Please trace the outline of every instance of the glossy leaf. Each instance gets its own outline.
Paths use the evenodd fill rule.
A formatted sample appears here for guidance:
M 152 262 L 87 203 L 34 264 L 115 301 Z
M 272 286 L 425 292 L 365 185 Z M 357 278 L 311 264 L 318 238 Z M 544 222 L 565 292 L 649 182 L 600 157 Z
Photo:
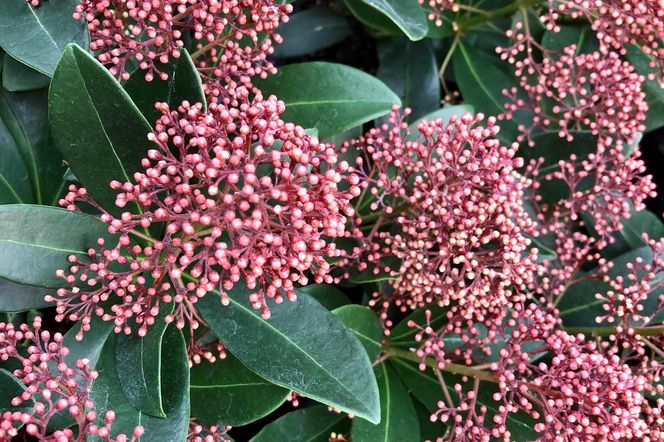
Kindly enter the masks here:
M 332 286 L 323 284 L 311 284 L 299 289 L 313 298 L 323 306 L 329 310 L 333 310 L 337 308 L 352 303 L 342 291 Z
M 263 90 L 264 94 L 274 94 L 286 103 L 286 110 L 282 118 L 308 128 L 317 128 L 322 139 L 345 131 L 388 113 L 394 104 L 400 104 L 400 100 L 390 89 L 377 79 L 361 71 L 344 65 L 322 62 L 311 62 L 285 66 L 279 69 L 278 73 L 259 83 L 259 87 Z
M 49 93 L 49 115 L 55 144 L 78 179 L 103 207 L 116 214 L 118 210 L 114 205 L 116 193 L 108 186 L 112 180 L 129 181 L 136 171 L 142 170 L 141 162 L 151 144 L 147 138 L 151 127 L 127 94 L 109 72 L 91 56 L 75 45 L 70 45 L 66 49 L 54 74 Z
M 228 355 L 226 359 L 219 360 L 214 363 L 204 361 L 192 367 L 190 393 L 192 414 L 200 422 L 211 426 L 221 422 L 225 425 L 240 426 L 253 422 L 269 414 L 280 406 L 287 398 L 289 390 L 273 384 L 260 377 L 246 367 L 234 356 Z
M 622 235 L 632 248 L 638 248 L 647 244 L 642 237 L 642 233 L 647 233 L 650 239 L 657 240 L 664 237 L 664 224 L 657 215 L 647 210 L 637 212 L 633 212 L 630 218 L 623 221 Z
M 112 428 L 112 434 L 122 433 L 131 435 L 136 425 L 144 426 L 145 434 L 140 438 L 140 442 L 183 442 L 187 436 L 190 416 L 189 389 L 189 372 L 186 346 L 181 332 L 174 327 L 169 327 L 164 335 L 162 360 L 169 362 L 163 364 L 161 368 L 163 405 L 167 418 L 159 418 L 148 415 L 134 408 L 127 400 L 122 390 L 116 364 L 116 335 L 111 335 L 104 347 L 96 368 L 99 374 L 91 389 L 90 396 L 97 409 L 104 410 L 111 409 L 115 411 L 116 419 Z M 88 441 L 99 442 L 99 437 L 90 435 Z M 103 414 L 97 419 L 102 420 Z
M 116 354 L 116 366 L 121 386 L 129 403 L 139 410 L 147 414 L 158 417 L 166 417 L 162 406 L 161 383 L 162 347 L 163 339 L 167 326 L 165 316 L 173 312 L 173 303 L 162 305 L 159 313 L 155 319 L 155 324 L 149 327 L 144 337 L 139 337 L 137 325 L 132 327 L 132 333 L 128 335 L 122 333 L 118 335 Z
M 656 79 L 652 80 L 646 80 L 643 85 L 643 89 L 646 94 L 646 100 L 648 104 L 647 118 L 645 122 L 646 130 L 650 131 L 664 126 L 664 88 L 661 87 Z M 655 73 L 655 69 L 649 66 L 651 59 L 648 55 L 644 54 L 640 49 L 634 46 L 629 46 L 627 53 L 627 59 L 634 67 L 639 74 L 646 76 L 651 73 Z
M 3 61 L 2 78 L 2 84 L 7 90 L 12 92 L 25 91 L 44 88 L 48 86 L 50 82 L 50 77 L 43 74 L 21 63 L 10 56 L 6 56 Z
M 23 406 L 18 408 L 11 404 L 11 400 L 15 397 L 20 396 L 25 391 L 25 387 L 15 376 L 5 369 L 0 368 L 0 412 L 22 410 L 30 407 Z
M 549 30 L 545 31 L 542 38 L 542 46 L 546 49 L 553 51 L 560 51 L 566 47 L 575 44 L 577 49 L 575 53 L 578 54 L 588 53 L 598 49 L 599 44 L 593 30 L 587 25 L 581 24 L 560 25 L 560 31 L 556 32 Z
M 4 279 L 0 279 L 0 312 L 17 312 L 47 307 L 54 305 L 44 300 L 44 296 L 52 292 L 48 289 L 18 284 Z
M 167 102 L 171 110 L 176 110 L 185 99 L 191 103 L 201 103 L 206 107 L 206 101 L 200 76 L 187 50 L 182 48 L 179 58 L 167 65 L 159 66 L 160 70 L 168 75 L 168 80 L 162 80 L 158 77 L 149 82 L 146 81 L 144 75 L 138 73 L 132 76 L 124 85 L 125 90 L 139 109 L 150 123 L 155 122 L 162 114 L 155 109 L 155 102 Z
M 460 40 L 457 48 L 452 57 L 453 68 L 455 77 L 465 103 L 472 105 L 476 111 L 495 116 L 503 112 L 507 98 L 501 93 L 505 89 L 510 89 L 517 86 L 517 82 L 515 78 L 502 71 L 497 67 L 499 62 L 495 57 L 490 57 L 479 52 L 469 45 Z M 498 136 L 502 141 L 511 143 L 515 140 L 517 132 L 514 121 L 504 120 L 500 123 L 501 131 Z
M 331 412 L 326 406 L 319 405 L 297 410 L 284 415 L 273 422 L 265 426 L 250 442 L 329 442 L 331 433 L 344 434 L 350 425 L 348 419 L 344 414 Z
M 42 2 L 39 7 L 33 7 L 28 2 L 21 0 L 3 0 L 2 13 L 0 17 L 0 46 L 12 57 L 46 75 L 51 76 L 65 47 L 70 43 L 76 43 L 83 47 L 88 47 L 89 38 L 86 24 L 75 20 L 71 17 L 79 0 L 63 0 Z
M 411 40 L 420 40 L 426 36 L 429 27 L 426 15 L 424 11 L 417 0 L 360 0 L 365 4 L 379 11 L 386 16 Z
M 279 27 L 279 34 L 283 37 L 283 42 L 275 48 L 274 57 L 295 57 L 307 55 L 341 42 L 351 34 L 351 28 L 346 16 L 329 9 L 316 7 L 292 14 L 287 22 Z
M 109 336 L 112 332 L 115 325 L 113 321 L 105 321 L 100 317 L 96 315 L 92 317 L 90 324 L 90 330 L 82 334 L 82 339 L 78 340 L 76 337 L 80 330 L 80 323 L 74 324 L 71 329 L 67 331 L 63 338 L 63 345 L 69 349 L 69 353 L 64 358 L 68 364 L 75 364 L 77 359 L 88 359 L 91 368 L 95 368 L 104 347 Z
M 305 293 L 298 292 L 298 300 L 271 306 L 272 314 L 269 320 L 262 319 L 260 312 L 253 309 L 248 299 L 251 290 L 237 284 L 230 294 L 230 304 L 223 307 L 219 297 L 211 293 L 199 300 L 196 305 L 202 317 L 230 350 L 242 363 L 262 377 L 278 385 L 289 388 L 310 398 L 375 422 L 379 419 L 378 391 L 371 364 L 361 343 L 343 324 L 339 319 Z M 338 354 L 344 354 L 344 358 L 339 358 Z
M 332 312 L 343 322 L 345 326 L 353 332 L 363 345 L 371 361 L 374 361 L 379 356 L 382 346 L 381 341 L 383 338 L 383 330 L 380 321 L 375 313 L 369 308 L 355 304 L 342 306 L 336 309 Z
M 351 431 L 352 442 L 389 442 L 393 441 L 420 442 L 419 425 L 418 418 L 407 390 L 400 381 L 398 376 L 388 364 L 384 363 L 379 366 L 380 373 L 378 377 L 378 383 L 381 401 L 381 420 L 379 424 L 372 424 L 363 419 L 354 419 Z
M 0 277 L 16 283 L 49 288 L 57 288 L 62 286 L 64 281 L 56 276 L 56 270 L 68 268 L 68 255 L 86 255 L 89 248 L 96 246 L 98 237 L 110 238 L 106 225 L 93 216 L 82 213 L 44 206 L 24 205 L 0 205 Z
M 403 106 L 412 108 L 412 113 L 410 119 L 414 120 L 439 108 L 441 99 L 441 89 L 436 58 L 432 45 L 427 39 L 417 42 L 412 42 L 405 38 L 384 41 L 378 44 L 379 65 L 377 77 L 393 90 L 401 100 Z
M 45 91 L 37 91 L 14 93 L 0 88 L 0 203 L 31 203 L 56 205 L 65 185 L 63 178 L 65 169 L 62 164 L 62 158 L 53 146 L 49 136 L 49 125 L 47 111 L 47 95 Z

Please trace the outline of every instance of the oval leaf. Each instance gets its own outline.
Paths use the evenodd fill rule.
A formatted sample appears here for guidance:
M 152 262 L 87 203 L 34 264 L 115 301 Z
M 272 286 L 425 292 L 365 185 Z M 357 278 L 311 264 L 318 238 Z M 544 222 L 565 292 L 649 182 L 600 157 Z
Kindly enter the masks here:
M 169 75 L 167 81 L 156 78 L 149 82 L 140 74 L 133 75 L 124 85 L 125 90 L 149 122 L 155 122 L 162 114 L 155 109 L 155 103 L 164 102 L 168 104 L 171 110 L 175 110 L 185 99 L 191 103 L 202 103 L 206 108 L 206 100 L 200 76 L 187 50 L 181 49 L 179 58 L 167 65 L 160 65 L 159 70 Z
M 91 56 L 77 46 L 71 45 L 66 49 L 54 74 L 49 91 L 49 115 L 55 143 L 77 178 L 102 206 L 114 213 L 119 212 L 114 204 L 116 192 L 108 185 L 112 180 L 129 181 L 135 171 L 142 170 L 141 162 L 150 146 L 147 136 L 151 131 L 151 127 L 131 99 L 109 72 Z
M 333 310 L 337 308 L 352 303 L 342 291 L 332 286 L 323 284 L 311 284 L 299 289 L 313 298 L 326 308 L 329 310 Z
M 196 417 L 199 422 L 209 425 L 221 423 L 225 425 L 240 426 L 253 422 L 269 414 L 280 406 L 286 399 L 289 394 L 289 390 L 272 384 L 246 368 L 235 356 L 229 355 L 226 359 L 211 363 L 206 360 L 192 367 L 190 392 L 192 416 Z
M 264 94 L 274 94 L 286 103 L 286 110 L 283 115 L 284 119 L 308 128 L 317 128 L 322 139 L 345 131 L 388 113 L 394 104 L 400 104 L 399 98 L 379 80 L 361 71 L 344 65 L 322 62 L 312 62 L 290 65 L 280 68 L 278 73 L 259 83 Z
M 5 56 L 2 71 L 2 82 L 4 87 L 8 90 L 14 92 L 21 91 L 25 91 L 44 88 L 48 86 L 51 78 L 27 66 L 10 56 Z
M 63 0 L 42 2 L 39 7 L 33 7 L 28 2 L 21 0 L 3 0 L 2 11 L 0 18 L 0 46 L 12 57 L 46 75 L 52 76 L 61 55 L 69 43 L 76 43 L 86 48 L 90 42 L 86 24 L 73 19 L 72 15 L 79 0 Z
M 344 414 L 331 412 L 326 406 L 318 405 L 294 411 L 286 414 L 263 428 L 250 442 L 329 442 L 331 433 L 342 434 L 346 432 L 349 426 L 348 418 Z
M 355 304 L 342 306 L 336 309 L 332 312 L 353 332 L 363 345 L 371 361 L 375 361 L 380 353 L 382 346 L 381 341 L 383 337 L 383 330 L 380 321 L 374 312 L 369 308 Z
M 112 431 L 113 435 L 123 433 L 131 437 L 134 428 L 139 425 L 144 426 L 145 434 L 140 438 L 140 442 L 183 442 L 188 434 L 190 407 L 188 391 L 189 387 L 189 372 L 186 346 L 182 333 L 174 327 L 168 327 L 163 340 L 162 358 L 169 363 L 162 364 L 162 394 L 167 417 L 159 418 L 148 415 L 136 409 L 127 401 L 121 386 L 116 365 L 116 335 L 111 335 L 104 346 L 96 368 L 99 375 L 92 385 L 90 396 L 95 405 L 95 409 L 99 411 L 99 422 L 103 422 L 103 411 L 110 409 L 116 412 L 116 419 L 113 424 Z M 101 439 L 89 434 L 88 441 L 97 442 Z
M 379 419 L 379 407 L 377 387 L 371 364 L 361 343 L 343 324 L 339 319 L 305 293 L 299 292 L 296 302 L 285 302 L 272 308 L 272 317 L 268 320 L 263 320 L 259 311 L 254 310 L 248 300 L 251 290 L 238 284 L 234 289 L 228 306 L 222 306 L 219 297 L 211 293 L 199 300 L 197 306 L 203 318 L 232 353 L 245 365 L 263 378 L 326 404 L 375 422 Z M 338 354 L 344 354 L 344 358 L 339 358 Z
M 379 11 L 390 19 L 411 41 L 420 40 L 426 36 L 429 28 L 427 17 L 422 7 L 417 0 L 362 0 L 363 3 Z
M 345 15 L 336 12 L 328 9 L 315 7 L 291 15 L 288 22 L 279 27 L 279 32 L 284 42 L 276 47 L 274 57 L 297 57 L 313 53 L 342 41 L 352 33 L 348 20 Z
M 0 205 L 0 277 L 16 283 L 49 288 L 57 288 L 63 286 L 63 280 L 56 276 L 57 270 L 68 268 L 68 255 L 86 255 L 89 248 L 96 246 L 98 237 L 111 238 L 107 231 L 107 225 L 90 215 L 51 207 L 28 205 Z
M 407 390 L 403 385 L 396 374 L 386 363 L 380 365 L 380 374 L 378 378 L 378 382 L 381 401 L 381 422 L 375 426 L 363 419 L 355 419 L 352 426 L 351 437 L 353 442 L 374 442 L 409 441 L 416 442 L 420 441 L 419 426 L 418 418 Z

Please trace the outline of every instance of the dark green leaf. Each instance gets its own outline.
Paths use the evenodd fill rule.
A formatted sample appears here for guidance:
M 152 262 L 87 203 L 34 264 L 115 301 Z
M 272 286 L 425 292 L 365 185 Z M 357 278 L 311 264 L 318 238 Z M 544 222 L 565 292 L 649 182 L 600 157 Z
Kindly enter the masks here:
M 44 88 L 48 86 L 51 78 L 21 63 L 10 56 L 6 56 L 3 61 L 2 78 L 3 86 L 8 90 L 14 92 L 31 90 Z
M 239 426 L 253 422 L 269 414 L 280 406 L 288 396 L 289 390 L 272 384 L 246 368 L 235 356 L 229 355 L 226 359 L 211 363 L 204 361 L 192 367 L 190 393 L 192 414 L 203 424 L 212 425 L 219 423 L 226 425 Z
M 113 180 L 130 181 L 134 172 L 142 170 L 141 163 L 151 145 L 147 138 L 151 127 L 127 94 L 109 72 L 91 56 L 75 45 L 70 45 L 66 49 L 54 74 L 49 93 L 49 117 L 56 145 L 78 179 L 103 207 L 112 212 L 119 212 L 114 205 L 116 193 L 108 184 Z
M 347 431 L 349 424 L 347 417 L 343 414 L 331 412 L 326 406 L 318 405 L 290 412 L 264 427 L 250 442 L 329 442 L 331 433 L 343 434 Z
M 380 365 L 379 370 L 378 383 L 381 401 L 381 422 L 376 425 L 370 423 L 363 419 L 356 418 L 353 422 L 351 436 L 353 442 L 377 442 L 406 441 L 420 442 L 418 418 L 407 390 L 403 385 L 397 375 L 389 365 L 384 363 Z
M 272 317 L 268 320 L 262 319 L 260 312 L 253 309 L 248 299 L 251 290 L 236 283 L 236 287 L 230 294 L 230 305 L 223 306 L 218 295 L 211 293 L 199 300 L 196 305 L 203 318 L 232 353 L 245 365 L 263 378 L 326 404 L 375 422 L 379 419 L 378 391 L 371 364 L 361 343 L 343 324 L 340 320 L 304 292 L 298 292 L 298 299 L 294 302 L 287 301 L 272 307 Z
M 650 131 L 664 126 L 664 88 L 662 88 L 656 79 L 652 80 L 646 80 L 643 85 L 643 89 L 646 94 L 646 99 L 649 108 L 647 113 L 647 117 L 645 122 L 646 130 Z M 645 76 L 655 72 L 656 68 L 649 67 L 649 64 L 652 59 L 638 48 L 634 46 L 629 46 L 627 53 L 627 59 L 634 67 L 638 73 Z
M 431 414 L 419 401 L 413 401 L 413 405 L 419 420 L 420 436 L 422 440 L 434 441 L 438 438 L 442 438 L 446 431 L 446 426 L 438 420 L 432 423 L 430 418 Z
M 386 16 L 411 40 L 420 40 L 427 35 L 429 24 L 428 26 L 427 16 L 417 0 L 360 0 L 365 4 L 379 11 Z
M 121 386 L 129 403 L 142 412 L 157 417 L 166 417 L 162 404 L 161 387 L 162 341 L 167 327 L 165 319 L 166 315 L 171 314 L 173 309 L 173 303 L 166 305 L 162 305 L 159 313 L 155 319 L 155 324 L 149 327 L 145 337 L 140 337 L 138 333 L 139 326 L 134 326 L 131 334 L 127 335 L 123 333 L 118 335 L 116 354 L 116 365 Z
M 658 240 L 664 236 L 664 224 L 657 215 L 647 210 L 637 212 L 633 212 L 630 218 L 623 221 L 622 235 L 632 248 L 638 248 L 647 244 L 642 237 L 642 233 L 647 233 L 650 239 Z
M 383 338 L 383 330 L 380 321 L 374 312 L 370 308 L 354 304 L 340 307 L 331 312 L 336 315 L 344 324 L 348 328 L 356 335 L 366 350 L 370 360 L 374 362 L 380 353 L 382 347 L 381 342 Z
M 441 89 L 436 62 L 436 57 L 431 44 L 428 40 L 413 42 L 405 38 L 382 41 L 378 46 L 379 65 L 377 77 L 381 80 L 398 95 L 404 107 L 412 108 L 411 121 L 419 118 L 426 114 L 432 112 L 440 107 Z
M 37 91 L 12 93 L 2 89 L 0 93 L 0 150 L 2 157 L 0 164 L 0 203 L 15 203 L 20 202 L 55 205 L 64 188 L 62 157 L 53 147 L 50 138 L 47 111 L 47 95 L 45 91 Z
M 41 7 L 31 7 L 28 2 L 21 0 L 3 0 L 3 7 L 0 19 L 0 46 L 12 57 L 46 75 L 51 76 L 65 47 L 70 43 L 76 43 L 86 48 L 89 43 L 89 37 L 85 23 L 76 21 L 71 17 L 79 0 L 63 0 L 42 2 Z
M 400 104 L 400 100 L 390 89 L 377 79 L 361 71 L 344 65 L 322 62 L 312 62 L 290 65 L 280 68 L 278 73 L 259 83 L 259 86 L 265 94 L 274 94 L 286 103 L 286 110 L 282 118 L 308 128 L 318 128 L 320 138 L 326 138 L 345 131 L 388 113 L 394 104 Z
M 306 293 L 317 301 L 322 305 L 329 310 L 333 310 L 337 308 L 352 303 L 345 294 L 338 289 L 332 286 L 323 284 L 312 284 L 299 289 L 303 292 Z
M 15 376 L 5 369 L 0 368 L 0 412 L 9 411 L 16 411 L 17 408 L 11 404 L 12 399 L 22 394 L 25 389 L 25 387 Z M 24 407 L 29 404 L 24 404 L 25 406 L 18 408 L 19 411 L 30 407 Z
M 460 41 L 457 49 L 452 56 L 453 68 L 457 83 L 465 103 L 472 105 L 476 111 L 495 116 L 503 112 L 507 99 L 502 92 L 517 86 L 517 79 L 498 69 L 498 59 L 479 52 L 471 46 Z M 516 125 L 513 121 L 503 120 L 500 125 L 502 131 L 497 135 L 502 141 L 511 143 L 515 141 L 517 132 Z
M 425 315 L 427 310 L 431 311 L 430 325 L 435 329 L 447 321 L 446 315 L 448 311 L 436 305 L 432 305 L 424 308 L 417 309 L 402 320 L 392 329 L 389 338 L 390 343 L 400 345 L 406 344 L 411 345 L 415 343 L 415 336 L 419 331 L 416 327 L 411 327 L 407 324 L 411 321 L 420 326 L 426 325 L 426 317 Z
M 560 26 L 560 31 L 556 32 L 549 30 L 545 31 L 542 39 L 542 43 L 543 48 L 553 51 L 559 51 L 573 44 L 577 46 L 576 54 L 588 53 L 598 49 L 599 45 L 594 32 L 589 25 L 581 24 L 568 24 Z
M 97 410 L 113 409 L 117 416 L 112 428 L 112 434 L 123 433 L 130 436 L 137 425 L 144 426 L 145 434 L 140 438 L 141 442 L 183 442 L 187 436 L 190 416 L 189 389 L 189 372 L 186 345 L 181 332 L 174 327 L 169 327 L 164 335 L 162 359 L 169 362 L 163 364 L 161 369 L 163 405 L 167 418 L 158 418 L 140 412 L 128 402 L 122 390 L 116 366 L 116 336 L 111 334 L 104 347 L 96 368 L 100 375 L 93 384 L 90 396 Z M 88 440 L 92 442 L 100 441 L 98 437 L 90 435 Z M 98 420 L 103 423 L 103 413 L 100 413 Z
M 18 284 L 4 279 L 0 279 L 0 311 L 5 312 L 17 312 L 42 308 L 52 305 L 44 300 L 44 296 L 50 293 L 49 289 L 42 288 Z
M 351 29 L 346 16 L 325 8 L 314 7 L 291 15 L 288 22 L 279 27 L 279 32 L 284 42 L 275 48 L 275 57 L 296 57 L 311 54 L 342 41 L 351 34 Z
M 181 103 L 186 100 L 193 104 L 199 102 L 206 106 L 206 101 L 200 76 L 187 50 L 182 48 L 180 57 L 168 65 L 161 65 L 159 69 L 170 77 L 165 82 L 158 77 L 149 82 L 146 81 L 144 75 L 138 73 L 132 76 L 124 85 L 125 90 L 149 122 L 155 122 L 162 114 L 155 109 L 155 102 L 164 102 L 168 104 L 171 110 L 176 110 Z
M 62 287 L 64 281 L 56 276 L 57 269 L 67 269 L 69 264 L 67 259 L 69 255 L 86 255 L 89 248 L 96 246 L 98 237 L 111 238 L 107 231 L 107 225 L 92 216 L 82 213 L 44 206 L 24 205 L 0 205 L 0 277 L 21 284 L 50 288 Z

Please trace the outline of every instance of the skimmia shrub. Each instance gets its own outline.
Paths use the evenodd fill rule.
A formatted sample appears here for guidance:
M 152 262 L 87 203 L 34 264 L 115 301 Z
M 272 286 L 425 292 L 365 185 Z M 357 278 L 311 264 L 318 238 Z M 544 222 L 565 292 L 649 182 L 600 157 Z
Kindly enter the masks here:
M 597 441 L 664 441 L 664 227 L 657 186 L 664 119 L 664 5 L 661 1 L 435 0 L 3 0 L 0 19 L 0 441 L 212 442 Z

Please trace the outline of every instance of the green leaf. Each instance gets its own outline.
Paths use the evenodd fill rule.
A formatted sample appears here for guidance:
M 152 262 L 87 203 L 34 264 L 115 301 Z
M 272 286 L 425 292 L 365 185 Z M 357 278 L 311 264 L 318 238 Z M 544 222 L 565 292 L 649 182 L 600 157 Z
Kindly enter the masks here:
M 646 94 L 646 100 L 649 108 L 647 112 L 647 117 L 645 123 L 646 131 L 650 131 L 664 126 L 664 88 L 662 88 L 656 79 L 654 80 L 646 80 L 643 85 L 643 89 Z M 651 57 L 643 53 L 640 48 L 630 45 L 627 49 L 627 59 L 634 67 L 639 74 L 646 76 L 651 73 L 655 73 L 656 69 L 649 66 L 650 61 L 652 61 Z
M 404 38 L 379 42 L 378 46 L 379 68 L 376 76 L 393 90 L 401 100 L 403 106 L 412 108 L 411 120 L 415 119 L 434 111 L 440 107 L 441 89 L 435 53 L 429 40 L 414 42 Z
M 372 442 L 411 441 L 416 442 L 420 441 L 419 426 L 418 418 L 407 390 L 400 381 L 398 376 L 389 365 L 384 363 L 379 366 L 380 374 L 378 378 L 378 383 L 381 401 L 381 419 L 379 424 L 374 425 L 363 419 L 355 419 L 352 426 L 351 435 L 353 442 Z
M 12 399 L 22 394 L 25 390 L 25 386 L 15 376 L 5 369 L 0 368 L 0 412 L 9 411 L 26 410 L 30 408 L 25 406 L 17 408 L 11 404 Z
M 270 383 L 248 369 L 234 356 L 228 355 L 226 359 L 211 363 L 205 360 L 191 368 L 191 381 L 190 392 L 192 415 L 203 424 L 210 425 L 221 423 L 225 425 L 240 426 L 253 422 L 269 414 L 280 406 L 286 399 L 289 394 L 289 390 Z
M 604 294 L 611 289 L 610 285 L 597 279 L 583 279 L 573 284 L 562 294 L 557 306 L 561 318 L 565 327 L 595 327 L 606 326 L 606 324 L 597 324 L 595 318 L 606 314 L 602 307 L 605 301 L 595 298 L 596 293 Z M 609 277 L 614 279 L 621 275 L 625 279 L 625 283 L 629 284 L 626 278 L 629 272 L 627 264 L 635 261 L 636 258 L 642 258 L 645 265 L 651 263 L 653 258 L 652 249 L 648 247 L 642 247 L 621 255 L 611 261 L 613 266 L 608 273 Z M 661 293 L 660 291 L 654 290 L 649 294 L 647 299 L 643 301 L 644 311 L 648 312 L 654 308 Z M 592 276 L 594 272 L 590 272 L 588 276 Z
M 185 99 L 191 103 L 202 103 L 206 109 L 206 100 L 200 76 L 187 50 L 182 48 L 180 57 L 171 63 L 159 66 L 160 70 L 168 75 L 168 80 L 164 81 L 157 77 L 150 82 L 146 81 L 144 75 L 138 74 L 133 75 L 124 85 L 125 90 L 149 122 L 156 122 L 161 115 L 155 108 L 155 102 L 164 102 L 168 104 L 171 110 L 176 110 Z
M 109 72 L 91 56 L 75 45 L 69 45 L 65 51 L 53 77 L 49 92 L 49 115 L 55 144 L 78 179 L 103 207 L 114 213 L 120 212 L 114 205 L 116 193 L 108 184 L 113 180 L 130 181 L 134 172 L 142 170 L 141 163 L 151 145 L 147 138 L 151 127 L 127 94 Z
M 189 387 L 189 372 L 186 345 L 181 332 L 174 327 L 168 327 L 163 340 L 162 359 L 169 362 L 163 364 L 161 369 L 163 405 L 167 418 L 159 418 L 148 415 L 136 409 L 127 401 L 121 386 L 116 365 L 116 335 L 111 335 L 104 347 L 96 368 L 99 376 L 93 383 L 90 395 L 96 410 L 115 410 L 116 418 L 112 428 L 113 435 L 120 433 L 131 435 L 138 424 L 145 428 L 145 434 L 140 438 L 140 442 L 184 442 L 187 436 L 190 416 Z M 98 437 L 89 435 L 89 442 L 101 441 Z M 103 422 L 103 411 L 98 418 L 98 423 Z
M 135 325 L 130 335 L 122 333 L 118 335 L 116 354 L 116 366 L 121 386 L 129 403 L 142 412 L 157 417 L 166 417 L 162 404 L 161 387 L 161 380 L 160 376 L 162 359 L 162 345 L 165 331 L 168 325 L 165 320 L 166 315 L 171 314 L 173 310 L 173 303 L 166 305 L 162 305 L 159 313 L 155 319 L 155 324 L 149 327 L 147 333 L 144 337 L 139 336 L 138 331 L 139 327 Z
M 49 135 L 49 125 L 47 113 L 47 95 L 45 91 L 37 91 L 13 93 L 0 88 L 0 152 L 2 156 L 0 162 L 0 203 L 31 203 L 55 205 L 64 189 L 63 168 L 61 155 L 53 148 Z
M 386 16 L 411 40 L 420 40 L 426 36 L 428 31 L 429 26 L 426 15 L 418 0 L 362 0 L 363 3 L 379 11 Z
M 10 56 L 6 56 L 4 59 L 2 73 L 2 82 L 4 87 L 8 90 L 14 92 L 31 90 L 44 88 L 48 86 L 51 78 L 27 66 Z
M 49 288 L 57 288 L 62 286 L 64 281 L 56 276 L 56 270 L 68 268 L 68 255 L 76 255 L 87 256 L 87 249 L 96 246 L 98 237 L 112 238 L 107 231 L 107 225 L 90 215 L 46 206 L 22 205 L 0 205 L 0 277 L 16 283 Z
M 21 0 L 3 0 L 3 10 L 0 19 L 0 46 L 10 55 L 17 60 L 48 76 L 52 76 L 61 54 L 69 43 L 76 43 L 86 48 L 90 42 L 86 24 L 73 19 L 72 15 L 79 0 L 63 0 L 42 2 L 41 7 L 31 7 L 28 2 Z
M 0 279 L 0 312 L 17 312 L 26 311 L 32 309 L 38 309 L 54 305 L 44 300 L 45 295 L 49 294 L 49 289 L 47 289 L 19 284 L 4 279 Z
M 435 422 L 431 422 L 430 418 L 431 414 L 419 401 L 413 401 L 413 405 L 419 420 L 420 436 L 422 440 L 434 441 L 438 438 L 442 438 L 445 434 L 446 430 L 446 426 L 438 420 Z
M 68 364 L 74 365 L 77 359 L 88 359 L 91 368 L 95 368 L 107 340 L 115 325 L 113 321 L 105 321 L 99 316 L 94 315 L 91 320 L 90 325 L 90 330 L 84 333 L 81 340 L 77 340 L 76 337 L 80 330 L 80 322 L 73 325 L 71 329 L 67 331 L 63 338 L 63 346 L 69 348 L 69 353 L 64 358 Z
M 273 422 L 267 425 L 255 436 L 249 442 L 328 442 L 330 438 L 331 433 L 343 434 L 348 430 L 349 422 L 345 414 L 330 412 L 326 406 L 319 405 L 297 410 L 284 415 Z
M 426 325 L 426 317 L 425 315 L 427 310 L 431 311 L 430 325 L 435 329 L 439 327 L 447 321 L 447 310 L 435 305 L 431 305 L 426 307 L 417 309 L 411 313 L 405 318 L 400 321 L 391 331 L 389 338 L 390 343 L 401 346 L 406 345 L 410 346 L 415 344 L 415 336 L 419 330 L 414 327 L 409 327 L 408 323 L 412 321 L 420 326 Z
M 329 310 L 333 310 L 337 308 L 351 303 L 347 296 L 340 290 L 332 286 L 324 284 L 311 284 L 299 289 L 313 298 L 323 306 Z
M 471 46 L 460 41 L 457 48 L 452 57 L 453 68 L 455 77 L 465 103 L 472 105 L 477 112 L 482 112 L 490 116 L 494 116 L 502 113 L 507 99 L 501 92 L 505 89 L 510 89 L 518 85 L 515 78 L 500 70 L 498 66 L 499 60 L 495 58 L 479 52 Z M 517 126 L 513 121 L 504 120 L 500 121 L 501 132 L 497 135 L 502 141 L 511 143 L 516 140 Z
M 560 32 L 555 32 L 550 30 L 546 30 L 543 35 L 541 44 L 543 48 L 552 51 L 559 51 L 573 44 L 577 47 L 575 54 L 580 54 L 592 52 L 600 47 L 594 32 L 589 25 L 583 24 L 567 24 L 560 26 Z
M 363 345 L 371 361 L 375 361 L 379 355 L 382 347 L 381 341 L 383 338 L 383 330 L 380 321 L 374 312 L 370 308 L 354 304 L 338 307 L 332 313 L 336 315 L 344 324 L 349 329 L 353 332 Z
M 326 8 L 314 7 L 291 15 L 288 22 L 279 27 L 279 34 L 283 37 L 283 42 L 275 48 L 274 57 L 295 57 L 307 55 L 336 44 L 347 38 L 351 33 L 350 25 L 346 16 Z
M 272 307 L 272 317 L 268 320 L 262 319 L 260 312 L 253 309 L 248 299 L 252 291 L 237 284 L 230 294 L 230 303 L 227 307 L 221 304 L 219 295 L 209 294 L 197 302 L 198 310 L 205 321 L 233 354 L 250 369 L 271 382 L 293 390 L 315 400 L 375 422 L 379 419 L 378 391 L 371 364 L 361 343 L 341 321 L 304 292 L 299 291 L 297 300 L 293 302 L 288 301 Z
M 322 62 L 311 62 L 309 63 L 293 64 L 282 67 L 277 74 L 259 82 L 259 86 L 265 94 L 274 94 L 286 103 L 286 110 L 282 118 L 308 128 L 318 128 L 320 137 L 325 138 L 348 130 L 390 112 L 393 104 L 400 104 L 400 100 L 390 89 L 377 79 L 359 70 L 344 65 Z
M 664 236 L 664 224 L 657 215 L 647 210 L 636 212 L 634 210 L 629 219 L 623 221 L 623 227 L 621 233 L 629 245 L 633 248 L 638 248 L 647 244 L 642 237 L 642 233 L 647 233 L 650 239 L 658 240 Z

